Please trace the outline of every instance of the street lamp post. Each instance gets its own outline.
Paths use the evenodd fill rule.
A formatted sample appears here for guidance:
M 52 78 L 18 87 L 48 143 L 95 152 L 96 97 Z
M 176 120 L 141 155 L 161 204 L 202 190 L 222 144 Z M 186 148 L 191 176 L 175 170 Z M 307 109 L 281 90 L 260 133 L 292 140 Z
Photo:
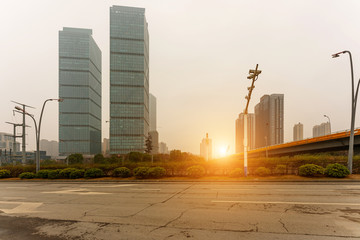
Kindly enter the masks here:
M 327 118 L 328 118 L 330 129 L 329 128 L 330 131 L 330 135 L 331 133 L 331 124 L 330 117 L 326 115 L 323 116 Z
M 354 90 L 354 78 L 353 67 L 352 56 L 350 51 L 345 50 L 341 52 L 333 54 L 331 57 L 336 58 L 340 56 L 340 54 L 349 53 L 351 72 L 351 85 L 352 89 L 351 104 L 351 118 L 350 137 L 349 142 L 348 161 L 348 168 L 350 172 L 350 174 L 352 174 L 353 156 L 354 135 L 354 128 L 356 109 L 357 101 L 360 79 L 359 80 L 357 84 L 356 93 Z
M 248 148 L 247 144 L 248 144 L 247 124 L 247 120 L 248 108 L 251 97 L 252 92 L 255 87 L 254 84 L 255 82 L 258 78 L 258 76 L 261 72 L 261 70 L 258 70 L 258 65 L 257 63 L 255 70 L 250 69 L 249 72 L 250 75 L 246 78 L 252 80 L 252 83 L 250 87 L 248 87 L 249 92 L 245 99 L 247 99 L 247 103 L 245 108 L 244 111 L 244 172 L 245 178 L 247 175 L 247 154 Z
M 40 133 L 42 118 L 45 106 L 48 101 L 56 101 L 61 102 L 64 100 L 62 99 L 48 99 L 44 101 L 41 112 L 39 120 L 39 125 L 37 126 L 36 120 L 32 114 L 30 114 L 19 107 L 15 105 L 15 109 L 22 113 L 23 113 L 29 116 L 33 119 L 35 127 L 36 143 L 36 174 L 40 169 L 40 149 L 39 151 L 40 143 Z

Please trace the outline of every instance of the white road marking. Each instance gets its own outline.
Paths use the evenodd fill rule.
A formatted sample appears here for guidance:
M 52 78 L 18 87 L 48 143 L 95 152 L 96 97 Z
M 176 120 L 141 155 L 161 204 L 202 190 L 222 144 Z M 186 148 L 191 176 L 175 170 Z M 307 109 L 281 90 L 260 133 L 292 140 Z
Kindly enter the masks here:
M 0 211 L 1 211 L 7 214 L 26 213 L 31 213 L 38 212 L 34 210 L 44 203 L 25 202 L 14 202 L 0 201 L 0 204 L 18 204 L 20 205 L 12 209 L 0 209 Z
M 103 186 L 95 185 L 90 185 L 92 186 L 87 185 L 87 187 L 102 188 L 111 188 L 122 187 L 126 187 L 133 186 L 136 184 L 120 184 L 116 185 L 101 185 Z
M 96 192 L 92 192 L 86 189 L 72 189 L 68 190 L 57 191 L 47 192 L 43 192 L 41 193 L 56 194 L 69 194 L 86 195 L 102 195 L 111 194 L 113 193 Z
M 147 188 L 141 189 L 137 189 L 133 188 L 130 190 L 141 191 L 161 191 L 161 189 L 145 189 Z
M 21 186 L 23 187 L 19 186 L 15 186 L 17 187 L 5 187 L 8 189 L 18 189 L 29 188 L 27 187 Z
M 12 200 L 23 199 L 27 199 L 24 197 L 1 197 L 4 199 Z
M 329 203 L 308 202 L 288 202 L 270 201 L 246 201 L 228 200 L 213 200 L 210 202 L 217 203 L 234 203 L 253 204 L 280 204 L 299 205 L 327 205 L 346 206 L 360 206 L 360 203 L 333 203 L 327 202 Z
M 220 189 L 212 189 L 210 190 L 217 191 L 250 191 L 252 190 L 257 191 L 261 190 L 278 191 L 283 192 L 283 191 L 287 192 L 288 191 L 297 191 L 301 192 L 306 191 L 313 192 L 311 191 L 320 192 L 336 191 L 338 190 L 328 189 L 330 190 L 325 189 L 321 190 L 308 189 L 278 189 L 260 188 L 248 188 L 230 189 L 222 189 L 218 188 Z

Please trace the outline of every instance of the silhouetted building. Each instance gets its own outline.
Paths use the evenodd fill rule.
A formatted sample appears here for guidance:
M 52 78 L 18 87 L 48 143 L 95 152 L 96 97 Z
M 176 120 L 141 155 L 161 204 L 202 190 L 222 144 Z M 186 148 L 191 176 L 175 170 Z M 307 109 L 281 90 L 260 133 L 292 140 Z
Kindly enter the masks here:
M 328 122 L 324 123 L 319 124 L 321 125 L 315 125 L 313 128 L 313 137 L 317 137 L 331 134 L 330 127 L 330 123 Z
M 16 152 L 20 150 L 20 143 L 18 142 L 16 142 L 15 146 L 15 150 L 13 144 L 14 143 L 14 139 L 12 136 L 12 134 L 4 133 L 5 132 L 0 132 L 0 149 L 2 152 L 2 154 L 5 154 L 5 149 L 7 153 L 9 153 L 11 149 L 12 152 Z
M 145 9 L 141 8 L 118 6 L 112 6 L 110 9 L 110 154 L 126 154 L 133 151 L 144 152 L 145 148 L 145 141 L 148 135 L 149 129 L 149 45 L 148 24 L 145 17 Z
M 59 33 L 59 97 L 65 101 L 59 103 L 59 149 L 60 155 L 65 156 L 75 153 L 88 154 L 94 154 L 101 153 L 101 93 L 101 52 L 93 38 L 91 29 L 69 28 L 64 28 Z
M 284 131 L 283 127 L 284 123 L 284 94 L 274 94 L 270 95 L 266 95 L 262 96 L 259 103 L 255 106 L 255 147 L 258 148 L 271 145 L 280 144 L 284 142 Z
M 152 148 L 151 152 L 152 154 L 156 154 L 159 153 L 159 143 L 157 142 L 159 142 L 158 138 L 159 140 L 158 132 L 156 131 L 150 131 L 149 134 L 151 138 L 152 144 Z
M 153 147 L 151 153 L 153 154 L 157 154 L 159 151 L 159 135 L 157 131 L 157 114 L 156 107 L 157 109 L 156 103 L 157 105 L 156 97 L 150 93 L 149 102 L 149 118 L 150 122 L 149 127 L 150 130 L 149 133 L 152 139 L 152 145 Z
M 159 145 L 159 153 L 164 154 L 169 154 L 169 151 L 167 146 L 166 143 L 162 142 L 160 142 Z
M 240 153 L 244 152 L 244 113 L 241 113 L 236 121 L 236 139 L 235 149 L 236 153 Z M 248 113 L 247 116 L 247 129 L 248 141 L 247 146 L 248 144 L 248 150 L 255 148 L 255 115 L 252 113 Z
M 303 140 L 303 123 L 302 125 L 299 121 L 299 123 L 294 125 L 293 130 L 293 141 L 298 141 Z
M 208 139 L 208 132 L 206 135 L 206 138 L 203 138 L 201 143 L 200 146 L 200 156 L 204 158 L 207 161 L 212 159 L 212 141 L 209 137 Z
M 40 151 L 45 151 L 47 156 L 50 156 L 55 159 L 58 155 L 59 157 L 59 143 L 56 141 L 49 141 L 45 139 L 41 139 L 43 140 L 40 140 Z

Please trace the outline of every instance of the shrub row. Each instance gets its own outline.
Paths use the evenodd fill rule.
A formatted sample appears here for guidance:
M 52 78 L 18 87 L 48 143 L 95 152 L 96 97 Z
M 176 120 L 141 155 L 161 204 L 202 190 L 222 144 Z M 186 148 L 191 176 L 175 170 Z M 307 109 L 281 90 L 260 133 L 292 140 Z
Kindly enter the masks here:
M 73 168 L 67 168 L 63 169 L 49 170 L 50 169 L 39 170 L 37 174 L 36 174 L 32 172 L 24 172 L 19 175 L 19 178 L 24 179 L 40 178 L 47 179 L 76 179 L 85 177 L 86 178 L 98 178 L 104 176 L 104 174 L 102 170 L 97 168 L 91 168 L 86 170 Z
M 324 168 L 318 165 L 312 164 L 308 164 L 304 165 L 299 168 L 299 175 L 302 176 L 320 176 L 325 175 L 329 177 L 339 178 L 343 178 L 349 175 L 350 173 L 348 169 L 343 165 L 336 163 L 334 164 L 328 164 L 326 168 Z
M 66 179 L 89 178 L 97 178 L 110 175 L 116 177 L 127 178 L 133 176 L 138 179 L 159 178 L 164 177 L 167 173 L 166 169 L 162 167 L 137 167 L 132 171 L 126 167 L 119 167 L 112 170 L 108 170 L 106 174 L 102 169 L 96 168 L 91 168 L 86 170 L 74 168 L 56 169 L 47 169 L 41 170 L 36 174 L 32 172 L 24 172 L 18 175 L 20 178 L 25 179 L 35 178 L 52 179 Z M 340 178 L 345 177 L 350 174 L 348 170 L 345 166 L 338 163 L 333 164 L 328 164 L 326 168 L 315 164 L 306 164 L 299 167 L 298 171 L 300 176 L 321 176 L 325 175 L 329 177 L 335 177 Z M 287 173 L 286 165 L 278 165 L 273 172 L 268 168 L 261 166 L 250 174 L 257 176 L 282 175 Z M 206 171 L 204 167 L 200 165 L 194 165 L 186 168 L 186 176 L 194 178 L 198 178 L 206 175 Z M 231 177 L 240 177 L 244 176 L 243 168 L 235 168 L 227 174 Z M 7 178 L 12 177 L 11 172 L 3 168 L 0 172 L 0 178 Z

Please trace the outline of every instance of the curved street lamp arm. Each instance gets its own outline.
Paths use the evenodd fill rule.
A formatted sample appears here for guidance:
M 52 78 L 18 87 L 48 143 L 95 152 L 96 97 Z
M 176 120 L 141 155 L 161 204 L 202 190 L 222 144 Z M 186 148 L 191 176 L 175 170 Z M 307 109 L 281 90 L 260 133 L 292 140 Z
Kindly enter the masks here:
M 35 128 L 36 140 L 38 137 L 38 130 L 36 121 L 34 117 L 30 114 L 26 112 L 25 113 L 25 114 L 31 117 L 34 122 Z
M 355 96 L 354 103 L 354 108 L 356 111 L 357 102 L 359 87 L 360 83 L 360 79 L 359 78 L 357 85 Z M 355 111 L 354 114 L 356 113 Z
M 48 99 L 44 101 L 41 112 L 39 120 L 39 124 L 38 135 L 37 141 L 40 141 L 40 131 L 42 119 L 43 113 L 45 106 L 48 101 L 52 101 L 54 99 Z
M 352 56 L 350 51 L 346 50 L 341 53 L 347 53 L 349 54 L 350 62 L 351 72 L 352 88 L 352 99 L 354 105 L 354 96 L 355 98 L 354 91 L 354 78 L 353 67 Z

